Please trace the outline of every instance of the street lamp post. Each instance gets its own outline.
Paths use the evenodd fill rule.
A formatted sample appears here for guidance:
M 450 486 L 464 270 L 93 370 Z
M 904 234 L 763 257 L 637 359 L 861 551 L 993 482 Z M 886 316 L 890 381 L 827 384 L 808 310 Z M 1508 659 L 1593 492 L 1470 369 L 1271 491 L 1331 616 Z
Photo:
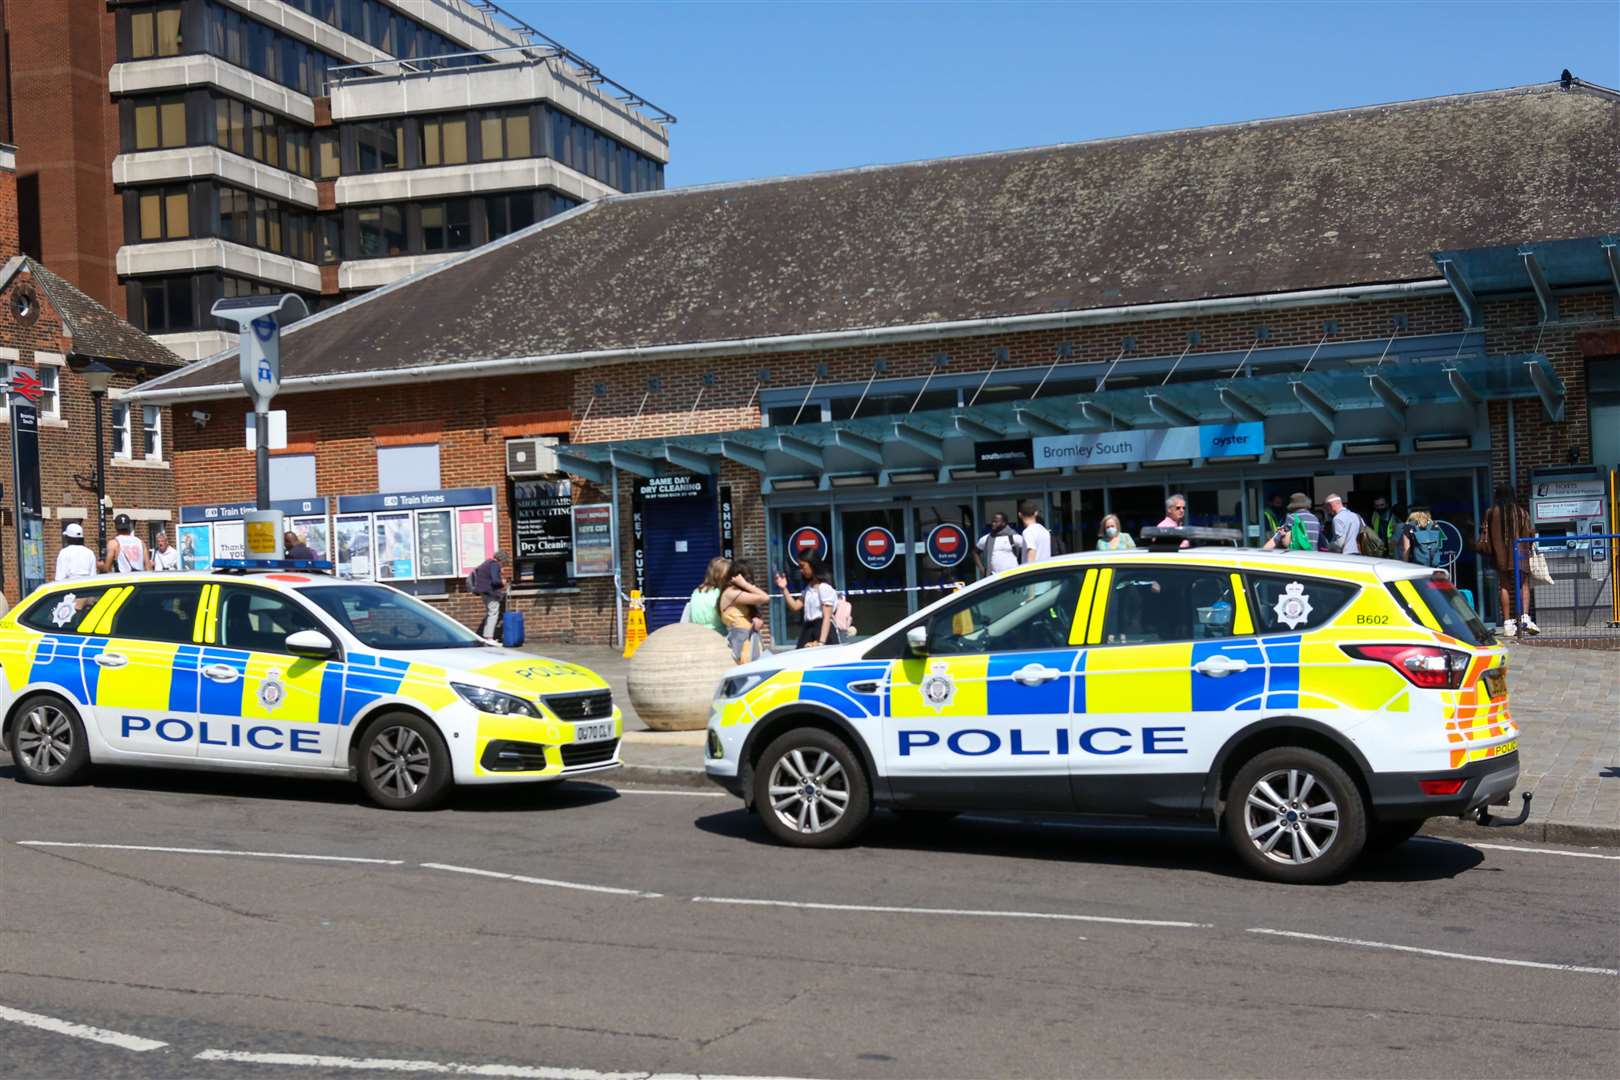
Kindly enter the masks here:
M 103 424 L 103 403 L 115 373 L 113 369 L 98 360 L 88 365 L 80 372 L 91 392 L 93 404 L 96 451 L 96 470 L 95 475 L 98 521 L 98 539 L 97 558 L 101 557 L 106 547 L 105 522 L 105 506 L 106 500 L 105 477 L 106 455 Z

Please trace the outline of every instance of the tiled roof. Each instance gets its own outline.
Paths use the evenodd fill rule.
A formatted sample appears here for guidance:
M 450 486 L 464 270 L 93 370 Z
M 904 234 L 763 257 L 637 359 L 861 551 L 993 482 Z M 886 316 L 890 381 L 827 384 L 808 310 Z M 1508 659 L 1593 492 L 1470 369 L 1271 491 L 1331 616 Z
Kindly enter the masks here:
M 167 370 L 185 364 L 182 358 L 32 258 L 23 255 L 7 267 L 7 283 L 22 267 L 28 270 L 37 288 L 43 292 L 59 315 L 72 342 L 71 348 L 75 355 L 110 360 L 125 360 Z
M 911 325 L 1437 278 L 1430 252 L 1620 232 L 1620 95 L 1596 88 L 1550 84 L 1245 123 L 900 165 L 609 198 L 309 319 L 283 336 L 283 380 L 407 371 L 444 364 Z M 163 378 L 153 389 L 231 384 L 234 359 L 219 356 Z

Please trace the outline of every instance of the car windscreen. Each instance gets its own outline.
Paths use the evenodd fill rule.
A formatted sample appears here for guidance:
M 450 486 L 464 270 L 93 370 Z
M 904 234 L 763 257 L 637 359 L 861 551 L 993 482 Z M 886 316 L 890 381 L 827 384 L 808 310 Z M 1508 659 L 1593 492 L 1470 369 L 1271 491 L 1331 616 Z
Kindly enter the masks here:
M 354 584 L 324 586 L 299 589 L 300 594 L 330 616 L 365 646 L 382 650 L 417 650 L 482 647 L 488 643 L 460 624 L 418 600 L 390 589 L 374 585 Z
M 1469 605 L 1464 595 L 1449 581 L 1442 578 L 1412 579 L 1412 585 L 1429 612 L 1438 623 L 1444 633 L 1475 645 L 1481 646 L 1494 644 L 1493 634 Z

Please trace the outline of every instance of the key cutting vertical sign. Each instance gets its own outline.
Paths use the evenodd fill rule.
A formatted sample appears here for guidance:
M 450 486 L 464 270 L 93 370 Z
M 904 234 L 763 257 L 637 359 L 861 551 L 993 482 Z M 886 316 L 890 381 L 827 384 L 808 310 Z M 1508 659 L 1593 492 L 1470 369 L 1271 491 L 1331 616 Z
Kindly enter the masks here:
M 42 385 L 34 369 L 11 364 L 5 386 L 8 392 L 19 565 L 19 600 L 44 583 L 45 575 L 37 404 L 43 393 Z

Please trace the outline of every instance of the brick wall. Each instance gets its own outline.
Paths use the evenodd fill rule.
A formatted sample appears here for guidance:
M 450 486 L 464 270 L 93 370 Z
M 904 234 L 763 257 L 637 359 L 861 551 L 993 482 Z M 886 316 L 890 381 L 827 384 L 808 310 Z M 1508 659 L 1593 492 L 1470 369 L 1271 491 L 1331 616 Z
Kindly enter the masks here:
M 17 202 L 17 178 L 14 170 L 0 167 L 0 266 L 20 252 L 18 233 Z
M 96 544 L 96 518 L 94 484 L 96 452 L 91 394 L 80 376 L 64 367 L 59 367 L 60 419 L 40 418 L 39 434 L 47 580 L 53 577 L 63 524 L 82 515 L 87 544 Z M 175 504 L 173 470 L 169 461 L 158 464 L 113 461 L 106 467 L 106 489 L 115 510 L 128 512 L 137 518 L 137 532 L 146 539 L 148 522 L 171 514 Z M 11 303 L 13 291 L 31 282 L 31 276 L 23 271 L 0 292 L 0 346 L 18 353 L 6 361 L 35 366 L 48 362 L 37 351 L 65 358 L 71 351 L 71 339 L 63 335 L 61 321 L 41 288 L 34 287 L 40 314 L 30 326 L 18 323 Z M 9 424 L 0 424 L 0 480 L 5 486 L 4 510 L 0 514 L 0 564 L 3 568 L 5 598 L 14 603 L 19 599 L 16 525 Z M 120 374 L 113 382 L 114 393 L 136 385 L 134 374 Z M 172 411 L 165 409 L 161 425 L 166 437 L 172 430 Z M 111 447 L 110 411 L 104 415 L 106 446 Z

